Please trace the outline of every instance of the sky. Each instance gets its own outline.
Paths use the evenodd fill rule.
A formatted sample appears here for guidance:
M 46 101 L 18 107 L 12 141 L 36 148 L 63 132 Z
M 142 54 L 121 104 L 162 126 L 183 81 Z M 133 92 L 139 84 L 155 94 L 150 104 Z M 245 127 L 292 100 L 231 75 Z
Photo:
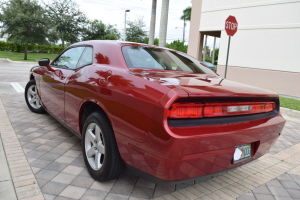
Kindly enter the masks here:
M 125 10 L 131 10 L 126 15 L 126 20 L 133 21 L 139 17 L 142 17 L 146 25 L 145 28 L 148 34 L 150 27 L 151 12 L 152 4 L 152 0 L 73 0 L 79 5 L 79 9 L 91 20 L 97 19 L 107 24 L 116 25 L 116 28 L 119 30 L 123 37 L 124 30 L 124 26 Z M 183 40 L 183 20 L 180 20 L 184 9 L 192 5 L 191 0 L 170 0 L 169 3 L 168 28 L 167 29 L 167 43 L 170 43 L 174 40 Z M 155 33 L 155 37 L 159 39 L 159 31 L 162 0 L 157 0 L 156 24 Z M 186 45 L 188 42 L 190 23 L 186 22 L 185 37 Z M 213 38 L 209 36 L 208 41 L 208 45 L 212 50 L 213 42 Z M 45 0 L 43 1 L 46 3 L 49 1 Z
M 152 4 L 152 0 L 99 0 L 76 0 L 77 4 L 80 6 L 80 10 L 86 14 L 89 19 L 97 19 L 109 24 L 116 25 L 117 28 L 123 35 L 124 31 L 124 26 L 125 10 L 131 10 L 126 15 L 126 20 L 133 21 L 139 17 L 142 17 L 146 25 L 147 32 L 149 32 L 150 26 L 151 10 Z M 174 40 L 183 39 L 183 20 L 179 20 L 183 12 L 182 12 L 186 7 L 191 6 L 191 0 L 170 0 L 169 7 L 168 25 L 167 36 L 167 42 L 169 43 Z M 155 37 L 159 38 L 159 31 L 161 10 L 162 0 L 157 0 L 156 26 L 155 31 Z M 186 28 L 186 41 L 189 33 L 189 21 Z

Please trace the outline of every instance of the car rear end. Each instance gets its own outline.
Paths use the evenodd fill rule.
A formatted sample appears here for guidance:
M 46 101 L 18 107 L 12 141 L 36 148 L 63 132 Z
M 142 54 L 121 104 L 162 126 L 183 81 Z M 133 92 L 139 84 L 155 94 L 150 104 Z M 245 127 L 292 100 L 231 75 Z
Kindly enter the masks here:
M 138 48 L 125 47 L 123 53 L 127 64 L 134 74 L 138 74 L 145 80 L 157 83 L 163 87 L 170 87 L 169 91 L 157 104 L 146 142 L 142 144 L 135 143 L 124 137 L 123 144 L 131 142 L 128 147 L 122 148 L 123 159 L 128 164 L 154 177 L 159 180 L 176 181 L 186 180 L 232 168 L 249 162 L 267 153 L 274 144 L 282 132 L 285 122 L 279 111 L 280 106 L 278 95 L 269 91 L 246 85 L 226 80 L 204 67 L 200 66 L 196 60 L 183 53 L 169 51 L 164 49 Z M 147 57 L 144 61 L 137 62 L 133 59 Z M 143 50 L 146 56 L 139 56 Z M 148 62 L 150 66 L 142 64 Z M 144 65 L 145 69 L 141 70 Z
M 151 132 L 148 142 L 151 146 L 149 153 L 156 161 L 157 165 L 157 169 L 153 175 L 164 180 L 182 180 L 209 174 L 232 168 L 251 161 L 267 153 L 277 140 L 281 133 L 285 123 L 285 121 L 279 112 L 279 97 L 273 94 L 255 95 L 251 94 L 251 97 L 247 96 L 214 96 L 190 97 L 180 97 L 167 103 L 165 107 L 157 109 L 156 116 L 150 132 Z M 160 124 L 161 119 L 164 123 Z

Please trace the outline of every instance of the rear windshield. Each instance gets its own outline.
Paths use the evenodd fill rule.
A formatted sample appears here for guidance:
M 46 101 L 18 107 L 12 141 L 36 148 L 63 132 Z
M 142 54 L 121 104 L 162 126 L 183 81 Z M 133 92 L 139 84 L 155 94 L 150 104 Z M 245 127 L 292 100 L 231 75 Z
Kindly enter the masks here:
M 153 69 L 162 70 L 167 70 L 180 71 L 197 73 L 212 74 L 216 75 L 213 71 L 206 67 L 201 65 L 199 61 L 183 53 L 166 50 L 146 47 L 128 46 L 123 46 L 122 50 L 126 63 L 129 68 Z

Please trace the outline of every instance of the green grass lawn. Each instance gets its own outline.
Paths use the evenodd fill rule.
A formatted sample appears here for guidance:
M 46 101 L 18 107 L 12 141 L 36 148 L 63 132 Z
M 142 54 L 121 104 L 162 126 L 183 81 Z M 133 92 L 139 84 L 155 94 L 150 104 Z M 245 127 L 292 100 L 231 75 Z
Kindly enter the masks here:
M 27 60 L 24 60 L 24 53 L 13 52 L 7 51 L 0 51 L 0 58 L 7 58 L 13 61 L 19 61 L 36 62 L 42 58 L 50 58 L 48 59 L 53 60 L 59 54 L 55 54 L 37 53 L 28 53 L 27 56 Z
M 291 109 L 300 111 L 300 101 L 298 100 L 284 97 L 280 97 L 280 106 L 283 107 Z

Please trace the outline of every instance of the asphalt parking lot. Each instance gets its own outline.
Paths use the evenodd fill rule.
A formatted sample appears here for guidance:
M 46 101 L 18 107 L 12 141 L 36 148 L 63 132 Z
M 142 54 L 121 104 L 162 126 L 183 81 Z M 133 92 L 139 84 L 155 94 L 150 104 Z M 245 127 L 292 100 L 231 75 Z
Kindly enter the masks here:
M 28 109 L 24 100 L 24 88 L 28 78 L 28 72 L 33 63 L 10 63 L 4 60 L 0 60 L 0 138 L 1 142 L 0 151 L 0 162 L 1 166 L 0 181 L 0 199 L 105 199 L 164 199 L 168 200 L 177 199 L 250 199 L 256 200 L 281 199 L 287 200 L 294 199 L 300 199 L 300 121 L 292 118 L 288 119 L 285 127 L 279 139 L 269 153 L 253 162 L 217 175 L 201 182 L 194 181 L 182 184 L 161 185 L 150 182 L 125 170 L 122 176 L 115 180 L 103 183 L 95 181 L 88 175 L 81 152 L 81 141 L 50 116 L 46 114 L 41 115 L 33 113 Z

